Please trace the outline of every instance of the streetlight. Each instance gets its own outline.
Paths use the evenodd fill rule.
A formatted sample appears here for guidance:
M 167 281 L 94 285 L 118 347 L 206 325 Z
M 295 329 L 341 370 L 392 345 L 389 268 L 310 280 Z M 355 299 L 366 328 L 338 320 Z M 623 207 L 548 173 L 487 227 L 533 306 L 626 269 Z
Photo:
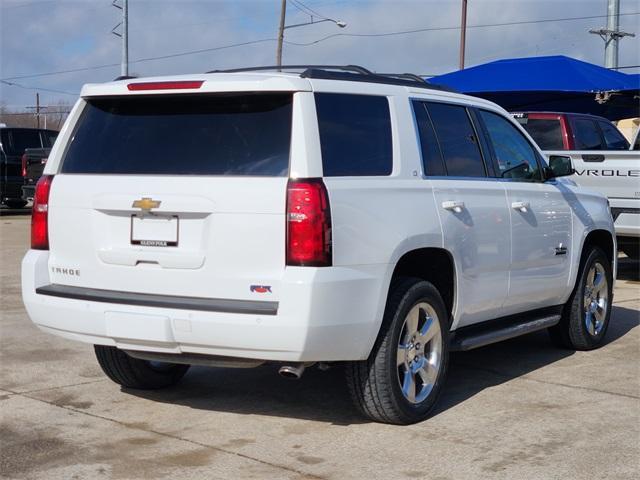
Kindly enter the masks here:
M 290 25 L 285 25 L 286 4 L 286 0 L 282 0 L 282 1 L 278 38 L 277 49 L 277 65 L 279 68 L 282 64 L 282 51 L 284 36 L 284 30 L 303 26 L 326 22 L 331 22 L 335 24 L 340 28 L 345 28 L 348 24 L 343 21 L 326 18 L 319 20 L 314 20 L 314 16 L 310 15 L 312 21 L 308 22 Z

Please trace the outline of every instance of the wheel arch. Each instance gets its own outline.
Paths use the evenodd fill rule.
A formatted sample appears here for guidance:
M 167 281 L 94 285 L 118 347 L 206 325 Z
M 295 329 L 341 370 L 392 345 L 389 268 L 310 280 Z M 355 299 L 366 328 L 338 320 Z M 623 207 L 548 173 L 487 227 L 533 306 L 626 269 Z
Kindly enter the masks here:
M 455 307 L 457 300 L 456 275 L 454 258 L 451 252 L 441 247 L 426 246 L 422 247 L 414 244 L 410 249 L 401 250 L 394 256 L 396 260 L 389 263 L 389 269 L 381 289 L 380 302 L 378 309 L 377 322 L 370 331 L 370 335 L 365 345 L 363 359 L 369 355 L 381 331 L 387 301 L 395 278 L 402 276 L 420 278 L 433 284 L 442 296 L 449 316 L 448 321 L 450 326 L 453 320 Z
M 404 253 L 397 261 L 393 270 L 387 290 L 388 297 L 394 278 L 401 276 L 420 278 L 433 284 L 439 292 L 442 297 L 449 316 L 448 320 L 450 325 L 453 317 L 453 312 L 456 300 L 456 282 L 455 265 L 452 253 L 443 248 L 431 247 L 425 247 L 412 250 Z
M 607 256 L 612 268 L 613 280 L 615 282 L 617 270 L 617 247 L 615 237 L 609 230 L 601 229 L 594 229 L 587 232 L 586 233 L 582 242 L 580 250 L 579 265 L 574 271 L 572 277 L 572 285 L 575 287 L 579 273 L 582 267 L 583 260 L 588 249 L 595 246 L 601 248 Z

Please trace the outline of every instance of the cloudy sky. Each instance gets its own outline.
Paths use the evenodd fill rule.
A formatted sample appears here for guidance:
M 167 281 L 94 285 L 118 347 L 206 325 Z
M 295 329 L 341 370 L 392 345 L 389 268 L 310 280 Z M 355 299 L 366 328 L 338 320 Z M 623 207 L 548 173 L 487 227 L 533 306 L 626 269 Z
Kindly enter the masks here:
M 120 20 L 121 12 L 111 5 L 112 0 L 0 0 L 0 79 L 17 85 L 0 84 L 0 101 L 14 109 L 34 104 L 35 88 L 40 90 L 42 104 L 54 104 L 61 100 L 73 102 L 83 83 L 109 81 L 119 75 L 120 40 L 109 32 Z M 460 0 L 297 0 L 323 16 L 347 22 L 348 26 L 342 30 L 330 22 L 287 30 L 285 38 L 284 63 L 360 64 L 374 70 L 438 74 L 457 69 L 459 44 Z M 130 72 L 139 76 L 194 72 L 244 66 L 274 64 L 280 0 L 130 0 Z M 598 64 L 603 64 L 603 42 L 598 36 L 587 33 L 589 29 L 606 25 L 606 0 L 469 0 L 467 44 L 467 66 L 504 58 L 543 55 L 566 55 Z M 640 12 L 640 7 L 635 0 L 621 0 L 621 29 L 640 34 L 640 15 L 627 15 Z M 640 65 L 640 39 L 624 38 L 620 44 L 620 65 Z M 289 0 L 287 11 L 287 24 L 306 22 L 310 17 Z M 588 16 L 603 16 L 589 19 L 518 23 Z M 433 30 L 385 36 L 361 36 L 371 34 L 385 34 L 425 29 Z M 221 48 L 244 42 L 256 42 L 244 46 Z M 79 69 L 87 70 L 54 74 L 49 73 Z M 187 55 L 171 56 L 193 51 L 200 52 Z

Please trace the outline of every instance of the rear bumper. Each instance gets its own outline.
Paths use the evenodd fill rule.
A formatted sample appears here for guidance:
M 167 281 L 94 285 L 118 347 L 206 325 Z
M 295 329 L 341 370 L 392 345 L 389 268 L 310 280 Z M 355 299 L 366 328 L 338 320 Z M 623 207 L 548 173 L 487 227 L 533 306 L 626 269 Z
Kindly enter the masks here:
M 35 195 L 35 185 L 25 185 L 23 186 L 22 187 L 22 199 L 28 201 L 33 199 Z
M 23 300 L 30 318 L 43 330 L 71 339 L 93 344 L 112 345 L 123 349 L 173 353 L 191 353 L 279 361 L 325 361 L 358 360 L 366 358 L 376 337 L 383 313 L 386 290 L 387 265 L 320 268 L 287 268 L 282 283 L 279 302 L 254 302 L 243 300 L 195 299 L 176 297 L 129 293 L 50 285 L 48 270 L 48 252 L 31 250 L 25 256 L 22 266 L 22 284 Z

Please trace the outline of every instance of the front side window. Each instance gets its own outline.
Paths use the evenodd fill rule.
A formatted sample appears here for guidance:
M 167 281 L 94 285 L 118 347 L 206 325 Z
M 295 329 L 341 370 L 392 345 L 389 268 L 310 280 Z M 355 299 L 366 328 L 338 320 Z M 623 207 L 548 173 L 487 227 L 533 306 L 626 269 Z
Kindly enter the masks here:
M 527 122 L 521 125 L 524 128 L 542 150 L 563 150 L 564 148 L 561 124 L 560 119 L 533 119 L 529 118 Z
M 573 131 L 576 149 L 581 150 L 601 150 L 602 148 L 600 135 L 595 122 L 592 120 L 583 118 L 579 118 L 572 121 Z
M 487 129 L 498 165 L 498 177 L 529 181 L 536 181 L 542 178 L 535 150 L 522 133 L 509 121 L 497 114 L 483 110 L 479 110 L 480 115 Z
M 430 102 L 426 104 L 435 130 L 445 163 L 448 176 L 471 177 L 486 177 L 486 172 L 477 137 L 468 113 L 465 107 L 456 105 Z
M 607 149 L 614 150 L 626 150 L 629 148 L 629 144 L 627 141 L 617 128 L 609 122 L 599 121 L 598 123 L 600 127 L 604 137 Z
M 393 166 L 391 123 L 388 98 L 380 96 L 325 93 L 315 93 L 315 99 L 319 129 L 324 176 L 383 176 L 391 174 Z
M 269 93 L 268 94 L 152 95 L 89 99 L 78 122 L 62 163 L 62 173 L 95 174 L 219 175 L 248 176 L 284 176 L 288 174 L 292 118 L 292 93 Z

